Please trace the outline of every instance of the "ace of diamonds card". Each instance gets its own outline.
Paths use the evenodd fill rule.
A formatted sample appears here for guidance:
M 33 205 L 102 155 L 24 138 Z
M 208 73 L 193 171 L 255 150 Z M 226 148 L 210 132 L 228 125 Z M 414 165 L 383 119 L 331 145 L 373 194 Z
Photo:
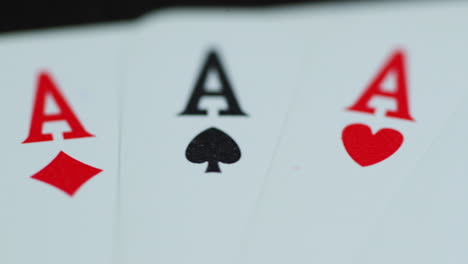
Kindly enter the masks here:
M 0 99 L 0 109 L 2 124 L 1 148 L 2 172 L 0 178 L 0 246 L 0 263 L 11 264 L 44 263 L 52 264 L 65 263 L 83 264 L 88 263 L 112 263 L 113 237 L 117 192 L 118 124 L 117 91 L 121 85 L 119 67 L 123 60 L 128 27 L 121 25 L 66 30 L 59 30 L 10 35 L 0 39 L 0 85 L 4 94 Z
M 368 241 L 371 237 L 374 243 L 387 237 L 373 237 L 378 220 L 385 214 L 385 209 L 396 197 L 408 179 L 415 164 L 427 152 L 445 122 L 466 93 L 468 56 L 465 51 L 468 39 L 464 33 L 468 25 L 466 4 L 390 4 L 384 5 L 355 6 L 338 10 L 329 6 L 316 9 L 304 9 L 296 17 L 296 27 L 302 27 L 303 34 L 297 40 L 305 44 L 302 52 L 306 58 L 304 82 L 300 87 L 290 112 L 284 133 L 261 199 L 257 216 L 247 235 L 247 244 L 243 263 L 377 263 L 396 263 L 385 261 L 385 256 L 372 254 Z M 420 263 L 406 260 L 401 250 L 392 259 L 400 263 Z M 413 249 L 421 253 L 419 244 L 412 244 Z M 440 165 L 435 162 L 424 165 L 435 168 Z M 423 252 L 429 255 L 436 254 L 435 250 Z M 390 246 L 385 253 L 394 254 Z
M 193 11 L 174 11 L 147 18 L 146 24 L 140 30 L 136 47 L 130 61 L 123 112 L 122 187 L 122 232 L 121 240 L 124 263 L 237 263 L 241 241 L 274 152 L 297 80 L 295 67 L 299 64 L 299 57 L 294 52 L 296 44 L 290 39 L 291 29 L 283 26 L 282 14 L 273 10 L 263 13 L 241 10 L 226 12 L 222 10 Z

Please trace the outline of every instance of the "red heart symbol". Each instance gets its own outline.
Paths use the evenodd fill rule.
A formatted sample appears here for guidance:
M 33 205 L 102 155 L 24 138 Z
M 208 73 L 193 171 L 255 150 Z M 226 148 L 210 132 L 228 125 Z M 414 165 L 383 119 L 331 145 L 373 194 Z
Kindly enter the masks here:
M 342 139 L 345 149 L 353 160 L 363 167 L 373 165 L 386 159 L 397 151 L 403 142 L 403 135 L 396 130 L 387 128 L 379 130 L 376 134 L 373 134 L 369 126 L 362 124 L 352 124 L 345 127 L 342 132 Z

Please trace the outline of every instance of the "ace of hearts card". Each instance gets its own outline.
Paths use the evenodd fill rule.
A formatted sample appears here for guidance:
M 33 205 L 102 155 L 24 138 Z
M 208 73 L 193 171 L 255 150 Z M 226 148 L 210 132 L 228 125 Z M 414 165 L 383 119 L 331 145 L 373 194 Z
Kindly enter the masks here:
M 427 151 L 412 167 L 410 172 L 393 198 L 387 205 L 371 227 L 370 234 L 367 240 L 367 250 L 362 250 L 359 255 L 359 259 L 367 262 L 392 263 L 405 261 L 415 263 L 463 263 L 468 261 L 468 255 L 464 247 L 468 242 L 468 230 L 465 224 L 468 220 L 468 210 L 466 206 L 468 199 L 466 188 L 468 184 L 466 174 L 468 166 L 466 160 L 468 148 L 468 142 L 467 138 L 468 126 L 464 121 L 468 115 L 468 108 L 466 102 L 467 96 L 465 95 L 453 114 L 446 121 Z
M 388 263 L 374 258 L 365 258 L 366 254 L 371 254 L 368 241 L 374 232 L 374 227 L 410 176 L 413 167 L 425 154 L 448 118 L 466 93 L 468 82 L 466 74 L 468 55 L 461 52 L 468 43 L 465 32 L 468 22 L 466 17 L 467 5 L 401 3 L 357 6 L 342 10 L 329 6 L 313 9 L 303 8 L 296 17 L 298 27 L 302 27 L 304 33 L 297 39 L 304 44 L 302 51 L 306 61 L 303 66 L 307 71 L 293 104 L 273 164 L 260 200 L 259 210 L 247 234 L 243 263 Z M 392 259 L 405 264 L 404 257 Z M 425 163 L 430 168 L 438 163 Z

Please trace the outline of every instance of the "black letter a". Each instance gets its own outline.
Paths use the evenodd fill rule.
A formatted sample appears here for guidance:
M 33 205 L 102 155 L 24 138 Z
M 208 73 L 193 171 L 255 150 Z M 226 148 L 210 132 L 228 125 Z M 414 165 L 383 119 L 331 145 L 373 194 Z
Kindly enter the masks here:
M 219 59 L 215 51 L 210 51 L 200 74 L 196 82 L 195 87 L 192 93 L 185 109 L 180 115 L 207 115 L 207 110 L 203 110 L 199 108 L 200 99 L 204 96 L 219 96 L 225 98 L 228 106 L 226 110 L 220 110 L 218 115 L 246 115 L 240 108 L 240 107 L 225 73 L 222 67 Z M 220 90 L 215 92 L 206 90 L 206 81 L 210 70 L 216 72 L 220 82 L 221 86 Z

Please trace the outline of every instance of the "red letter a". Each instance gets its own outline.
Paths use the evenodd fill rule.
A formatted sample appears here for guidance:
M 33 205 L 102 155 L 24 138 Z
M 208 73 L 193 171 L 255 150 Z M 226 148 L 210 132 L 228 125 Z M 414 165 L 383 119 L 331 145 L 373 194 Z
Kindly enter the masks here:
M 38 79 L 38 84 L 35 97 L 31 123 L 28 138 L 21 143 L 28 143 L 54 140 L 52 134 L 45 134 L 42 132 L 43 126 L 46 122 L 59 121 L 66 121 L 71 130 L 68 132 L 64 132 L 63 135 L 64 139 L 68 139 L 88 137 L 92 137 L 94 136 L 86 131 L 61 93 L 48 74 L 44 72 L 40 72 Z M 59 111 L 55 114 L 46 114 L 45 109 L 46 95 L 49 95 L 54 101 Z
M 369 107 L 369 101 L 375 96 L 379 96 L 391 98 L 396 101 L 396 111 L 387 111 L 386 116 L 414 121 L 409 112 L 408 96 L 405 63 L 405 55 L 402 51 L 398 50 L 392 54 L 392 55 L 388 61 L 367 88 L 354 105 L 348 108 L 348 110 L 364 112 L 373 114 L 376 109 Z M 390 92 L 384 90 L 382 85 L 385 79 L 392 71 L 396 77 L 396 86 L 394 91 Z

